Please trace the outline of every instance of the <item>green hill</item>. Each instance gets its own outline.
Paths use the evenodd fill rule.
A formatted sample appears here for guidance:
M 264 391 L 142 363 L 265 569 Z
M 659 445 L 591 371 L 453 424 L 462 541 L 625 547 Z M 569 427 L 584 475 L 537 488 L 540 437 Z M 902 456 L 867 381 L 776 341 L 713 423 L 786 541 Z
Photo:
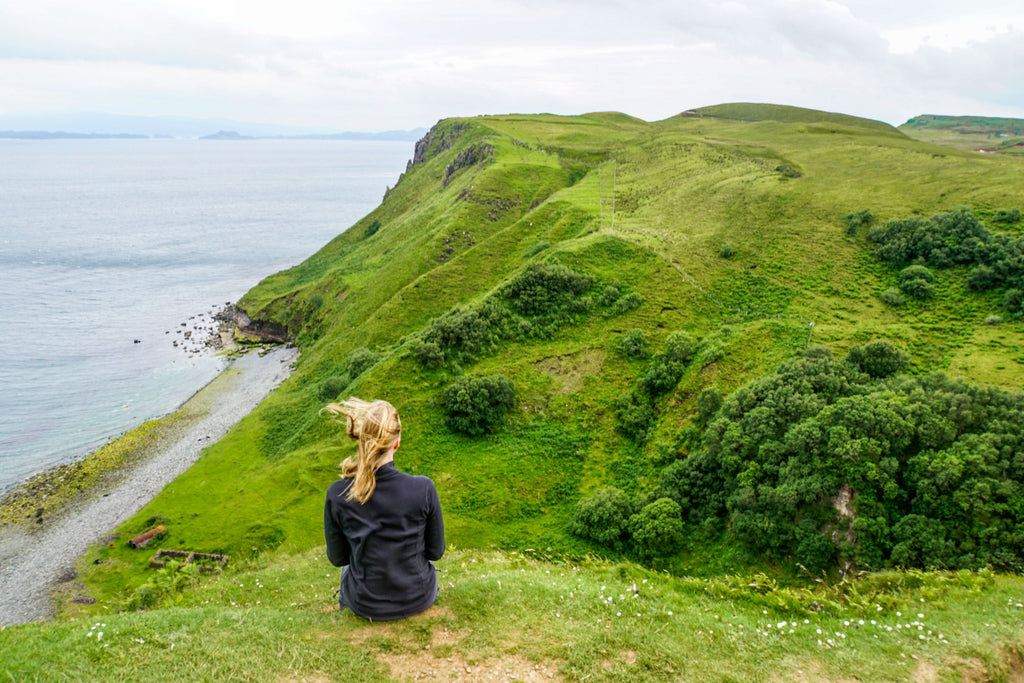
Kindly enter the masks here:
M 962 150 L 991 152 L 1009 155 L 1024 155 L 1024 119 L 972 116 L 954 116 L 920 115 L 899 126 L 899 130 L 912 138 L 926 142 L 954 147 Z
M 617 113 L 494 116 L 440 121 L 417 145 L 412 163 L 378 207 L 302 264 L 267 278 L 238 302 L 258 331 L 287 335 L 302 349 L 295 372 L 286 383 L 121 530 L 127 535 L 159 521 L 169 529 L 162 547 L 227 553 L 244 567 L 306 552 L 322 543 L 322 496 L 352 447 L 317 409 L 342 395 L 388 399 L 398 407 L 404 426 L 400 468 L 431 476 L 440 491 L 450 542 L 461 548 L 546 549 L 571 558 L 595 553 L 638 560 L 673 573 L 712 577 L 759 568 L 782 580 L 799 582 L 797 562 L 811 557 L 835 579 L 841 564 L 1016 568 L 1017 554 L 993 555 L 1020 525 L 1022 452 L 1018 437 L 999 426 L 1018 419 L 1024 366 L 1017 263 L 1024 189 L 1020 159 L 943 149 L 911 139 L 884 123 L 789 107 L 736 104 L 704 108 L 653 124 Z M 999 535 L 979 545 L 954 510 L 929 511 L 924 504 L 930 453 L 950 458 L 984 440 L 993 460 L 964 465 L 942 485 L 985 503 L 975 510 Z M 117 547 L 98 548 L 83 560 L 80 579 L 100 603 L 92 608 L 66 607 L 66 614 L 98 613 L 148 581 L 147 558 Z M 796 480 L 818 482 L 813 490 L 790 491 L 776 459 L 796 446 L 783 437 L 813 429 L 832 435 L 816 446 L 848 458 Z M 513 408 L 460 405 L 445 395 L 452 382 L 495 375 L 515 383 Z M 580 502 L 591 501 L 598 521 L 620 517 L 605 536 L 580 527 Z M 871 369 L 878 348 L 892 349 L 902 374 Z M 873 433 L 847 406 L 893 416 Z M 977 390 L 926 378 L 935 371 L 993 388 Z M 743 439 L 743 461 L 728 461 L 724 435 Z M 940 547 L 917 547 L 936 525 L 949 535 Z M 845 489 L 860 523 L 832 508 Z M 895 256 L 890 237 L 928 250 Z M 928 281 L 903 273 L 911 261 L 928 266 Z M 986 417 L 962 422 L 944 400 Z M 747 415 L 786 415 L 763 427 L 740 419 Z M 830 393 L 814 382 L 827 375 L 841 390 Z M 720 498 L 692 489 L 711 480 Z M 749 539 L 779 539 L 762 553 Z M 591 496 L 606 486 L 621 491 L 606 499 Z M 485 433 L 472 436 L 452 428 L 468 424 Z M 985 485 L 991 499 L 962 492 Z M 954 232 L 969 222 L 971 243 Z M 846 524 L 860 539 L 832 531 Z M 916 229 L 912 240 L 892 225 Z M 705 469 L 680 472 L 686 461 Z

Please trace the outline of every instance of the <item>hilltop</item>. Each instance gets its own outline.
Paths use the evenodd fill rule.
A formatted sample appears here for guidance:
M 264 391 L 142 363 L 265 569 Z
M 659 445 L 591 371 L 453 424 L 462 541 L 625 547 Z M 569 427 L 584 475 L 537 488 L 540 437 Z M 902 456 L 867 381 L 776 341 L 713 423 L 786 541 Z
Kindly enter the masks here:
M 762 571 L 784 584 L 806 585 L 807 573 L 838 583 L 858 568 L 913 566 L 976 570 L 990 566 L 1019 572 L 1020 435 L 1004 426 L 1020 424 L 1024 367 L 1018 272 L 1024 168 L 1018 158 L 970 153 L 919 142 L 886 124 L 840 114 L 750 103 L 701 108 L 653 124 L 613 111 L 574 116 L 516 115 L 445 119 L 422 137 L 405 172 L 378 207 L 305 262 L 267 278 L 238 302 L 245 335 L 294 340 L 301 354 L 292 378 L 119 531 L 124 539 L 160 523 L 169 531 L 158 547 L 230 554 L 233 567 L 270 567 L 290 556 L 305 556 L 300 573 L 327 593 L 337 579 L 306 556 L 322 543 L 322 496 L 352 446 L 318 408 L 347 395 L 391 400 L 404 420 L 401 469 L 431 476 L 442 497 L 449 541 L 460 548 L 550 552 L 571 562 L 595 553 L 622 561 L 626 576 L 644 564 L 673 574 L 707 577 Z M 90 551 L 80 566 L 81 590 L 99 601 L 92 607 L 65 606 L 65 615 L 99 614 L 152 584 L 149 556 L 118 544 Z M 514 399 L 488 405 L 460 402 L 452 388 L 514 387 Z M 1012 634 L 999 632 L 984 652 L 1020 648 Z M 484 609 L 483 588 L 469 588 L 475 608 Z M 1005 577 L 1007 595 L 1020 594 L 1020 579 Z M 987 606 L 977 621 L 994 624 L 997 607 Z M 934 504 L 955 497 L 971 509 Z

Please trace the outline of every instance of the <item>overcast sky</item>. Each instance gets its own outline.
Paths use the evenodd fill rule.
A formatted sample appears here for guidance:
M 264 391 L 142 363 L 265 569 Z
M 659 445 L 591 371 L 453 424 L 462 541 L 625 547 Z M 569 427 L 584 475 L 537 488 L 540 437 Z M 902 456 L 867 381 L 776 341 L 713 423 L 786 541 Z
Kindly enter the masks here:
M 372 131 L 428 127 L 442 117 L 512 112 L 573 114 L 613 110 L 657 121 L 693 107 L 734 101 L 771 102 L 847 113 L 897 123 L 922 113 L 1024 116 L 1024 4 L 1019 0 L 652 0 L 431 0 L 276 0 L 0 0 L 0 113 L 98 111 L 122 114 L 199 116 Z

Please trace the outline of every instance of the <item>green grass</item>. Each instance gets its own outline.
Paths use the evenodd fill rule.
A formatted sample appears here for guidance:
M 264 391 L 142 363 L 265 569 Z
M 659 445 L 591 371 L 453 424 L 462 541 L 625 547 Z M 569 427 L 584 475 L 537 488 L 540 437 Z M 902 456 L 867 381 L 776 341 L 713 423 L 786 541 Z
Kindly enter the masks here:
M 162 608 L 136 613 L 84 615 L 54 624 L 17 626 L 0 631 L 1 671 L 13 680 L 219 680 L 290 681 L 491 680 L 561 680 L 654 681 L 1015 680 L 1022 672 L 1024 579 L 980 573 L 886 573 L 865 580 L 807 587 L 784 587 L 761 575 L 686 578 L 593 558 L 561 559 L 539 548 L 520 552 L 452 549 L 438 564 L 441 589 L 436 605 L 422 615 L 398 622 L 372 624 L 336 608 L 337 569 L 331 568 L 318 549 L 298 554 L 277 553 L 221 575 L 204 575 L 185 591 L 166 593 Z

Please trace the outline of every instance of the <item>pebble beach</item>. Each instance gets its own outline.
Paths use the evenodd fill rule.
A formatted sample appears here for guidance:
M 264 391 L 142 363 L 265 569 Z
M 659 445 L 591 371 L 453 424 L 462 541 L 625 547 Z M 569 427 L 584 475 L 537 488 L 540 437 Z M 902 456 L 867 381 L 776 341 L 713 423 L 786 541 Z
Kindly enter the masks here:
M 160 443 L 149 458 L 134 467 L 113 489 L 97 494 L 37 531 L 14 526 L 0 529 L 0 625 L 6 626 L 47 619 L 54 614 L 50 591 L 59 583 L 74 578 L 74 562 L 91 546 L 103 540 L 116 526 L 136 513 L 197 460 L 203 449 L 221 438 L 289 376 L 298 351 L 294 348 L 277 347 L 264 354 L 251 352 L 237 359 L 186 404 L 199 415 L 180 427 L 172 437 Z

